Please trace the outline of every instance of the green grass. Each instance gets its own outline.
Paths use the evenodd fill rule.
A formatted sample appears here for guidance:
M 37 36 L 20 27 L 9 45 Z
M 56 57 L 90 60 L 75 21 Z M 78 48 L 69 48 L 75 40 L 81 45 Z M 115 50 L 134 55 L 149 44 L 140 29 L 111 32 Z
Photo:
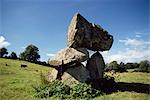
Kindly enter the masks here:
M 128 70 L 128 72 L 121 73 L 117 73 L 113 75 L 110 75 L 112 74 L 108 72 L 107 74 L 106 72 L 107 75 L 115 77 L 115 81 L 118 82 L 124 82 L 135 83 L 139 83 L 150 84 L 150 73 L 135 72 L 131 72 L 134 70 L 130 71 L 132 70 Z
M 31 63 L 28 62 L 15 60 L 5 59 L 0 58 L 0 100 L 32 100 L 37 99 L 33 97 L 34 89 L 33 91 L 32 85 L 41 83 L 40 82 L 40 73 L 47 73 L 51 71 L 51 68 L 49 68 L 44 66 Z M 29 67 L 23 68 L 20 67 L 21 64 L 25 64 Z M 7 64 L 8 66 L 5 65 Z
M 112 74 L 108 72 L 108 73 L 105 74 L 111 76 L 113 76 L 114 77 L 116 82 L 120 82 L 131 83 L 136 83 L 149 84 L 150 86 L 150 73 L 135 72 L 131 72 L 134 70 L 131 71 L 130 69 L 128 72 L 121 73 L 117 73 L 113 75 Z M 150 96 L 150 94 L 141 93 L 137 93 L 133 91 L 131 92 L 127 92 L 129 91 L 124 92 L 118 91 L 119 92 L 114 92 L 114 93 L 98 97 L 93 100 L 149 100 Z
M 4 59 L 0 58 L 0 100 L 41 100 L 41 99 L 34 97 L 34 90 L 31 85 L 40 84 L 40 73 L 49 73 L 51 70 L 51 68 L 40 65 L 35 64 L 23 61 L 13 60 L 8 59 Z M 115 81 L 119 82 L 123 82 L 132 83 L 132 82 L 137 83 L 150 84 L 150 73 L 133 72 L 129 71 L 130 72 L 121 73 L 117 73 L 114 75 L 113 76 L 115 77 Z M 150 99 L 150 95 L 148 94 L 132 92 L 122 92 L 118 91 L 113 93 L 101 96 L 94 98 L 96 100 L 148 100 L 149 97 Z M 25 68 L 21 68 L 20 66 L 21 64 L 25 64 L 29 67 Z M 49 98 L 53 100 L 57 98 Z M 110 75 L 112 74 L 108 73 L 106 74 Z M 5 65 L 8 64 L 8 66 Z
M 114 93 L 107 95 L 102 96 L 94 98 L 94 100 L 150 100 L 147 98 L 150 98 L 150 95 L 141 93 L 129 92 L 118 92 Z

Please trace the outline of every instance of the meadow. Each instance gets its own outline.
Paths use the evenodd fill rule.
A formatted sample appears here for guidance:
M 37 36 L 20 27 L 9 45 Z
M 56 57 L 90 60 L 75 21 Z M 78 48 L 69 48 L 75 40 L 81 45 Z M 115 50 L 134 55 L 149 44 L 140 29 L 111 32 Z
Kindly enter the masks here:
M 15 60 L 7 59 L 0 58 L 0 100 L 41 100 L 41 99 L 34 96 L 34 90 L 32 86 L 37 85 L 35 84 L 40 84 L 40 74 L 43 73 L 45 74 L 50 73 L 52 68 L 36 64 L 31 63 L 24 61 Z M 114 77 L 116 82 L 117 82 L 121 85 L 124 85 L 125 90 L 123 90 L 121 89 L 115 92 L 113 92 L 109 94 L 105 94 L 101 96 L 94 98 L 94 100 L 148 100 L 149 97 L 150 99 L 150 94 L 144 92 L 144 90 L 140 92 L 139 90 L 138 92 L 138 88 L 143 87 L 140 85 L 150 85 L 150 73 L 134 72 L 132 72 L 132 70 L 127 71 L 129 72 L 119 73 L 115 73 L 113 76 L 112 74 L 107 72 L 106 74 Z M 24 68 L 20 68 L 21 64 L 24 64 L 28 66 L 29 67 Z M 44 99 L 42 100 L 57 99 L 59 98 L 55 98 L 51 97 L 53 98 Z M 132 88 L 133 86 L 133 90 L 128 88 Z

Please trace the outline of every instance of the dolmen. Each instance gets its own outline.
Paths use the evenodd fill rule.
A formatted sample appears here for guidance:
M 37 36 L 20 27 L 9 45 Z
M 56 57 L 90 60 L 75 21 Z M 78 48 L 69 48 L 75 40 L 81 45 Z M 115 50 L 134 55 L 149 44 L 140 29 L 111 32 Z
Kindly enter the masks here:
M 101 80 L 103 77 L 104 70 L 105 64 L 103 57 L 100 53 L 100 52 L 110 50 L 111 47 L 113 43 L 113 36 L 111 35 L 99 25 L 91 23 L 84 18 L 81 14 L 77 13 L 73 16 L 73 17 L 69 26 L 67 36 L 67 47 L 61 50 L 52 58 L 48 61 L 50 65 L 57 66 L 57 68 L 52 70 L 51 74 L 49 75 L 48 80 L 51 81 L 58 79 L 63 81 L 64 82 L 68 85 L 72 85 L 72 84 L 81 82 L 85 83 L 88 82 L 92 82 L 92 80 Z M 91 50 L 95 52 L 90 58 L 89 54 L 89 50 Z M 86 65 L 83 65 L 82 62 L 87 62 Z

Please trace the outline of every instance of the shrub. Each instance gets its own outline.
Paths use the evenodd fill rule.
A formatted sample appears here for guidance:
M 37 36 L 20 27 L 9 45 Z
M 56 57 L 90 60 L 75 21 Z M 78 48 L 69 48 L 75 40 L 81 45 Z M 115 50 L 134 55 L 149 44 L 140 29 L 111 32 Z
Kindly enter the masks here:
M 88 99 L 93 98 L 101 94 L 102 93 L 98 90 L 92 88 L 91 85 L 89 85 L 84 83 L 80 83 L 76 85 L 71 89 L 71 95 L 75 98 L 82 98 L 80 99 L 87 98 Z
M 53 96 L 61 98 L 65 98 L 67 96 L 65 95 L 70 95 L 70 87 L 66 85 L 64 85 L 61 81 L 57 80 L 56 80 L 52 82 L 51 82 L 48 84 L 43 84 L 35 86 L 32 87 L 35 89 L 35 96 L 37 97 L 44 98 Z
M 46 75 L 45 75 L 41 73 L 40 75 L 41 79 L 41 84 L 39 85 L 34 85 L 33 87 L 35 91 L 35 96 L 41 98 L 53 97 L 57 97 L 61 99 L 69 98 L 76 99 L 76 98 L 87 99 L 93 98 L 100 95 L 101 93 L 100 91 L 95 89 L 91 87 L 92 86 L 85 83 L 83 83 L 75 84 L 75 86 L 71 88 L 63 83 L 63 82 L 59 80 L 55 80 L 51 82 L 47 81 Z
M 87 85 L 86 83 L 80 83 L 71 88 L 68 86 L 64 84 L 60 81 L 58 80 L 54 80 L 56 81 L 51 82 L 48 84 L 42 84 L 34 86 L 33 87 L 35 91 L 35 96 L 41 98 L 54 97 L 59 97 L 61 99 L 70 98 L 74 99 L 78 98 L 83 99 L 88 99 L 93 98 L 102 94 L 100 91 L 92 88 L 91 89 L 91 85 Z

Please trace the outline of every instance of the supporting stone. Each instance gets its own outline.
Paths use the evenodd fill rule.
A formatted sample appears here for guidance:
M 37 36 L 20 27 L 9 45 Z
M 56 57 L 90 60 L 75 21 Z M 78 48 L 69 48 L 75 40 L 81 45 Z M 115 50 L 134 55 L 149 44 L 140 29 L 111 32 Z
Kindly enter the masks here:
M 89 72 L 85 67 L 84 65 L 79 62 L 74 65 L 71 64 L 70 66 L 71 66 L 70 68 L 69 65 L 65 65 L 64 65 L 62 60 L 62 65 L 57 68 L 57 70 L 55 69 L 53 69 L 51 73 L 48 77 L 48 81 L 52 81 L 58 79 L 58 80 L 62 80 L 65 84 L 71 86 L 80 82 L 84 82 L 83 83 L 87 82 L 90 78 Z
M 62 81 L 66 84 L 70 86 L 71 86 L 80 82 L 82 83 L 86 83 L 90 78 L 90 76 L 88 70 L 83 66 L 85 65 L 81 64 L 76 66 L 75 66 L 71 68 L 68 68 L 64 73 L 61 78 L 62 78 Z
M 90 74 L 91 80 L 100 79 L 104 78 L 103 77 L 104 69 L 105 65 L 102 55 L 98 52 L 96 52 L 96 54 L 95 52 L 87 62 L 86 68 L 87 68 Z

